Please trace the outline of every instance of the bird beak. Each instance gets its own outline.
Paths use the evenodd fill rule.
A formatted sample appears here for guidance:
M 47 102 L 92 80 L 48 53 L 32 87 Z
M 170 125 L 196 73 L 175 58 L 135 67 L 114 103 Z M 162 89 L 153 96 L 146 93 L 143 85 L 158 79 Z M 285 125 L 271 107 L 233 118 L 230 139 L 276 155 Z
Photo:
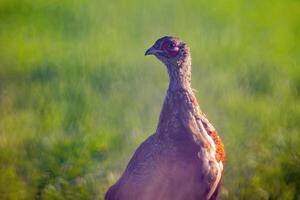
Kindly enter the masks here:
M 150 48 L 145 52 L 145 56 L 148 55 L 155 55 L 153 54 L 158 53 L 162 51 L 155 49 L 157 48 L 152 47 Z

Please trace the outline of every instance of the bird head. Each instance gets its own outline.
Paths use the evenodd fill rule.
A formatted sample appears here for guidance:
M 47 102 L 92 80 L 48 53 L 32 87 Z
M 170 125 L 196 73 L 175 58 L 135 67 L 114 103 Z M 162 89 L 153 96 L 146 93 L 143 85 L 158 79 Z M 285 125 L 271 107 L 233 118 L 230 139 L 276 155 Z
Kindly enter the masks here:
M 145 52 L 145 55 L 153 55 L 155 56 L 161 61 L 168 66 L 169 65 L 179 65 L 186 61 L 189 57 L 189 49 L 186 44 L 179 40 L 178 38 L 170 36 L 166 36 L 157 40 L 154 45 Z

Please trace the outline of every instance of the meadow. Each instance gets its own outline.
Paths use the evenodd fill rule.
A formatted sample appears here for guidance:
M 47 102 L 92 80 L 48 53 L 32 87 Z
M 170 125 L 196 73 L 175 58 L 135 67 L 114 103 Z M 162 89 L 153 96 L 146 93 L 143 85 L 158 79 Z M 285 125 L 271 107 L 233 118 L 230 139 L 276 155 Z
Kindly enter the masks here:
M 107 1 L 101 0 L 80 1 L 76 0 L 0 0 L 0 200 L 7 200 L 75 200 L 102 199 L 106 190 L 121 174 L 132 154 L 142 141 L 155 131 L 168 83 L 166 68 L 153 57 L 144 57 L 144 51 L 154 43 L 157 38 L 166 35 L 176 35 L 190 45 L 193 61 L 192 84 L 202 109 L 217 129 L 224 142 L 227 156 L 220 200 L 258 200 L 300 200 L 300 14 L 300 0 L 218 0 L 214 1 L 194 0 L 181 1 L 177 0 L 128 1 L 124 0 Z

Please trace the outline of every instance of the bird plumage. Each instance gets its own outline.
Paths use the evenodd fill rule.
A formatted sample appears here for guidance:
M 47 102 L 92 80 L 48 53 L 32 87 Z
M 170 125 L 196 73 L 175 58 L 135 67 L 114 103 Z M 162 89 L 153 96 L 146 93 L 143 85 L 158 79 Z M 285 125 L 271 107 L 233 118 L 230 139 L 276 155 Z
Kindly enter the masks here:
M 191 76 L 191 59 L 189 47 L 177 38 L 166 36 L 158 40 L 151 48 L 146 51 L 146 55 L 154 55 L 166 65 L 170 79 L 169 87 L 164 102 L 156 132 L 140 145 L 129 162 L 125 171 L 118 181 L 114 185 L 110 187 L 105 197 L 106 200 L 171 200 L 212 200 L 216 199 L 220 184 L 225 156 L 224 148 L 220 138 L 215 129 L 200 109 L 190 84 Z

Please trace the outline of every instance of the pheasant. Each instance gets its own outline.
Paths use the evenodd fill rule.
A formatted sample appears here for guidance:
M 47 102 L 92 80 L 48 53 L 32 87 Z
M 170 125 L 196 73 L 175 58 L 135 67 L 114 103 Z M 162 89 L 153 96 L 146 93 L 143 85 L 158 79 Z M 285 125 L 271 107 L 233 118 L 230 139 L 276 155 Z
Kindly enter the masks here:
M 217 197 L 223 170 L 223 166 L 225 158 L 225 153 L 223 144 L 215 129 L 200 109 L 193 91 L 191 87 L 191 59 L 189 47 L 184 43 L 175 37 L 166 36 L 157 40 L 154 45 L 145 52 L 145 55 L 153 55 L 165 64 L 169 75 L 169 85 L 160 116 L 156 132 L 152 135 L 140 145 L 129 162 L 125 171 L 120 178 L 114 185 L 110 187 L 105 196 L 105 200 L 215 200 Z

